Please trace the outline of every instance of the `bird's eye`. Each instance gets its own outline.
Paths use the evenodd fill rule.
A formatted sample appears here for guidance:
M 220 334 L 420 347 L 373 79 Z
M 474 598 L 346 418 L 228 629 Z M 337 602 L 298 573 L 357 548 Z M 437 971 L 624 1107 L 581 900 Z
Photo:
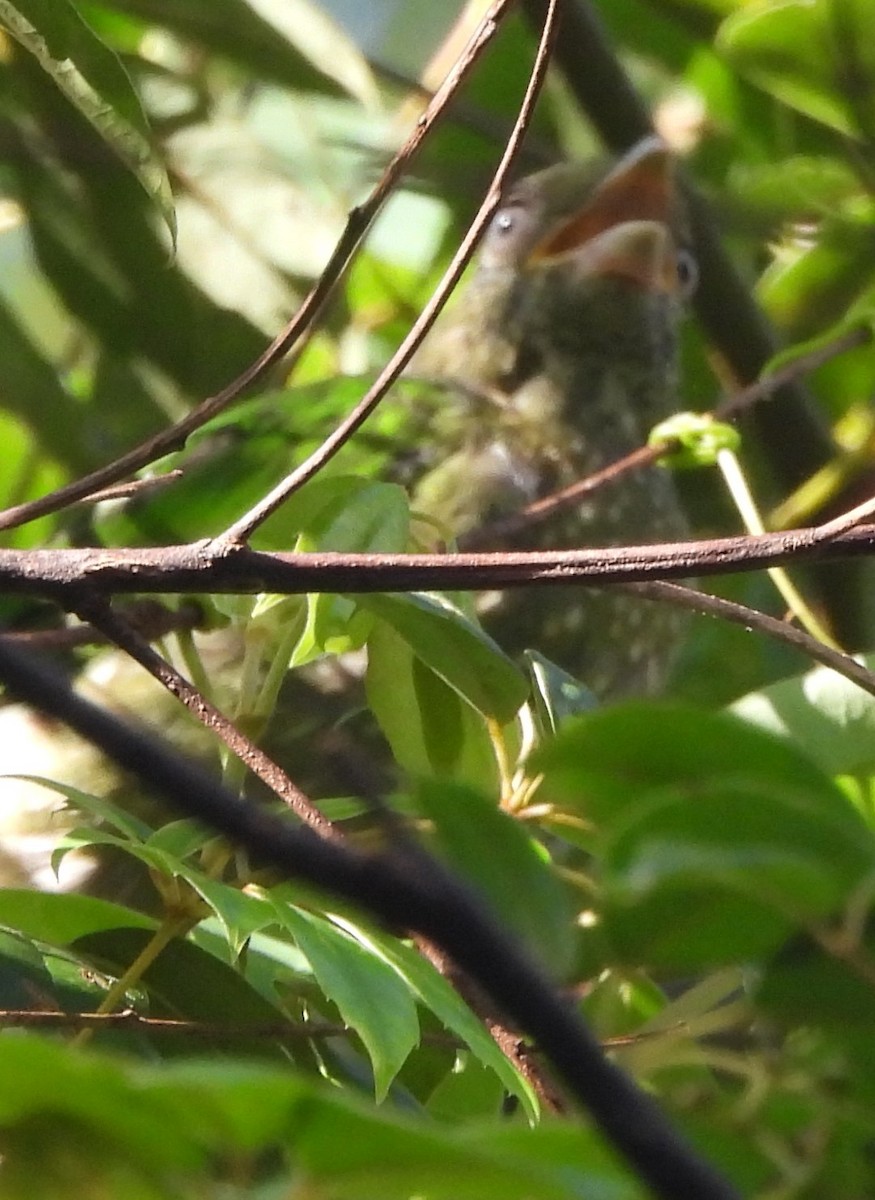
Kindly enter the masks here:
M 689 251 L 681 250 L 678 252 L 676 266 L 678 278 L 679 291 L 683 299 L 689 298 L 694 292 L 698 283 L 698 270 L 695 258 Z
M 494 220 L 494 227 L 497 232 L 504 234 L 510 232 L 514 225 L 514 219 L 509 210 L 505 209 L 499 211 Z

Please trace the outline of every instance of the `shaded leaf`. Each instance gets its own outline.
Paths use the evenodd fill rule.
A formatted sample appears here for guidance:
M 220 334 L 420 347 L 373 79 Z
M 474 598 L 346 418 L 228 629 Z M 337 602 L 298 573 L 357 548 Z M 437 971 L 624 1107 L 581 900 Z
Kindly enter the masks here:
M 418 803 L 434 827 L 436 844 L 453 868 L 481 894 L 495 915 L 512 927 L 555 976 L 564 974 L 574 949 L 571 903 L 543 847 L 531 838 L 521 823 L 496 807 L 494 802 L 474 790 L 444 783 L 424 783 L 417 792 Z
M 875 766 L 875 698 L 846 678 L 821 665 L 804 675 L 784 680 L 746 696 L 734 703 L 729 710 L 751 724 L 804 748 L 806 753 L 825 771 L 831 774 L 871 773 Z M 875 669 L 875 654 L 862 657 L 862 662 L 871 670 Z

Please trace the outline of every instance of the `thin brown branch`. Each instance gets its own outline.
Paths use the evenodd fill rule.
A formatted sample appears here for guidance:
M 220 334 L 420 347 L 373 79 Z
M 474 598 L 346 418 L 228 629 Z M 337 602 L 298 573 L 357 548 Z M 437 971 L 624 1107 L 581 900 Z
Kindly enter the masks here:
M 655 581 L 649 583 L 633 584 L 624 589 L 652 600 L 684 608 L 700 614 L 718 618 L 781 642 L 842 675 L 875 697 L 875 675 L 849 655 L 834 650 L 793 625 L 745 605 L 682 585 L 664 581 Z
M 226 544 L 242 543 L 296 491 L 319 472 L 349 440 L 376 408 L 396 381 L 432 326 L 471 258 L 496 208 L 532 117 L 537 99 L 545 79 L 556 34 L 559 0 L 548 0 L 536 56 L 518 115 L 487 193 L 462 242 L 442 278 L 401 344 L 357 405 L 317 449 L 247 513 L 228 528 L 217 541 Z M 470 42 L 462 56 L 471 55 Z
M 795 383 L 832 359 L 871 341 L 873 336 L 871 327 L 862 324 L 842 331 L 834 337 L 797 356 L 778 369 L 763 375 L 748 386 L 725 398 L 714 411 L 714 417 L 719 420 L 734 418 L 743 410 L 762 400 L 772 397 L 777 390 Z
M 125 609 L 124 618 L 140 635 L 149 641 L 160 639 L 171 633 L 189 631 L 200 628 L 204 619 L 202 607 L 194 601 L 183 602 L 177 609 L 169 609 L 153 601 L 134 602 Z M 70 650 L 78 647 L 107 644 L 110 640 L 91 625 L 84 623 L 65 627 L 27 630 L 7 630 L 3 635 L 16 645 L 35 650 Z
M 225 1043 L 231 1039 L 319 1040 L 338 1037 L 349 1038 L 353 1032 L 348 1026 L 326 1021 L 297 1021 L 289 1019 L 255 1022 L 217 1022 L 148 1017 L 131 1009 L 110 1013 L 50 1011 L 21 1009 L 0 1009 L 0 1028 L 15 1027 L 70 1030 L 89 1029 L 95 1032 L 103 1030 L 134 1030 L 140 1033 L 181 1036 Z M 454 1035 L 437 1031 L 421 1031 L 421 1041 L 431 1044 L 460 1048 L 464 1043 Z
M 340 834 L 332 823 L 275 762 L 247 737 L 193 685 L 159 654 L 150 645 L 128 622 L 113 611 L 104 599 L 94 596 L 79 599 L 74 608 L 77 614 L 135 660 L 171 693 L 198 721 L 211 731 L 307 825 L 324 838 L 338 838 Z
M 494 0 L 465 50 L 422 115 L 400 151 L 394 157 L 366 200 L 348 214 L 347 224 L 319 279 L 285 328 L 250 366 L 218 393 L 199 404 L 191 413 L 105 466 L 42 497 L 0 511 L 0 530 L 12 528 L 66 507 L 124 479 L 155 460 L 182 448 L 189 436 L 263 380 L 269 371 L 283 361 L 302 336 L 314 326 L 366 233 L 390 193 L 513 6 L 515 0 Z
M 523 509 L 473 532 L 459 541 L 462 549 L 487 548 L 501 543 L 551 519 L 555 514 L 575 506 L 585 497 L 630 473 L 652 464 L 679 448 L 675 440 L 661 445 L 642 446 L 603 468 L 557 492 L 537 500 Z M 841 331 L 835 338 L 799 355 L 778 370 L 764 375 L 747 387 L 724 398 L 712 413 L 716 420 L 734 419 L 753 404 L 769 399 L 779 389 L 802 378 L 830 360 L 871 340 L 873 335 L 867 325 Z M 862 518 L 862 514 L 842 528 L 849 527 Z

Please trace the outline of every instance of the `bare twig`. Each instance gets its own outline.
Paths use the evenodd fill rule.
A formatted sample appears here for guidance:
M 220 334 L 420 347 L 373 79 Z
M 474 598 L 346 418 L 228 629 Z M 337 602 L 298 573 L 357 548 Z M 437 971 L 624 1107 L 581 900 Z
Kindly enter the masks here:
M 463 549 L 483 548 L 500 543 L 550 519 L 557 513 L 575 506 L 586 496 L 632 472 L 654 463 L 678 449 L 676 441 L 660 445 L 642 446 L 603 468 L 557 492 L 537 500 L 518 512 L 492 522 L 459 540 Z M 802 378 L 828 361 L 872 339 L 870 328 L 861 325 L 842 332 L 832 339 L 795 358 L 779 369 L 763 376 L 747 387 L 724 398 L 712 413 L 716 420 L 734 419 L 747 408 L 774 395 L 777 390 Z
M 313 453 L 247 513 L 227 529 L 216 541 L 224 544 L 243 543 L 291 495 L 319 472 L 343 446 L 381 402 L 427 334 L 466 267 L 495 210 L 531 119 L 537 99 L 545 78 L 556 33 L 559 0 L 548 0 L 536 56 L 519 112 L 486 196 L 444 275 L 403 341 L 366 393 L 352 411 Z
M 133 602 L 124 612 L 124 618 L 140 635 L 150 641 L 160 639 L 171 633 L 189 631 L 199 628 L 203 624 L 204 616 L 201 606 L 193 601 L 183 602 L 178 608 L 170 609 L 155 601 Z M 6 630 L 3 635 L 18 645 L 35 650 L 70 650 L 78 647 L 105 644 L 110 640 L 88 623 L 54 628 L 23 630 Z
M 13 1027 L 72 1030 L 80 1029 L 103 1030 L 131 1030 L 152 1035 L 172 1035 L 223 1042 L 233 1039 L 317 1040 L 351 1036 L 351 1027 L 327 1021 L 297 1021 L 289 1019 L 251 1022 L 235 1021 L 198 1021 L 145 1016 L 132 1009 L 108 1013 L 51 1011 L 23 1009 L 0 1009 L 0 1028 Z M 420 1036 L 424 1043 L 454 1047 L 465 1045 L 460 1038 L 448 1033 L 423 1030 Z
M 134 659 L 180 701 L 200 723 L 209 729 L 307 825 L 324 838 L 335 838 L 340 836 L 336 828 L 311 800 L 298 789 L 286 773 L 243 733 L 195 687 L 158 653 L 148 643 L 125 619 L 114 613 L 106 601 L 98 597 L 86 597 L 74 604 L 76 613 Z
M 719 420 L 734 418 L 742 411 L 760 400 L 770 398 L 778 389 L 794 383 L 834 358 L 872 340 L 872 329 L 867 325 L 862 324 L 841 331 L 835 338 L 828 340 L 797 356 L 775 371 L 765 374 L 745 388 L 725 398 L 716 408 L 713 415 Z
M 606 1058 L 596 1038 L 505 929 L 491 918 L 464 885 L 423 853 L 411 864 L 391 854 L 365 856 L 235 796 L 198 766 L 169 749 L 165 743 L 125 723 L 75 694 L 67 681 L 0 639 L 0 677 L 13 695 L 65 723 L 168 800 L 177 810 L 204 822 L 245 848 L 252 858 L 359 905 L 391 926 L 415 929 L 437 943 L 484 988 L 498 1008 L 534 1040 L 573 1096 L 586 1108 L 616 1149 L 654 1194 L 664 1200 L 693 1195 L 701 1200 L 738 1200 L 738 1192 L 678 1134 L 652 1098 Z
M 665 581 L 629 585 L 623 589 L 650 599 L 721 619 L 766 636 L 790 646 L 803 654 L 842 675 L 875 697 L 875 674 L 860 664 L 851 656 L 831 648 L 797 627 L 748 606 L 681 585 Z
M 184 446 L 187 437 L 242 396 L 287 356 L 301 337 L 314 325 L 381 207 L 402 174 L 421 147 L 427 136 L 514 4 L 514 0 L 494 0 L 473 37 L 401 149 L 397 153 L 366 200 L 350 212 L 344 230 L 321 275 L 293 318 L 258 358 L 221 391 L 201 403 L 185 417 L 107 465 L 44 496 L 0 511 L 0 530 L 12 528 L 61 509 L 129 476 L 135 471 Z

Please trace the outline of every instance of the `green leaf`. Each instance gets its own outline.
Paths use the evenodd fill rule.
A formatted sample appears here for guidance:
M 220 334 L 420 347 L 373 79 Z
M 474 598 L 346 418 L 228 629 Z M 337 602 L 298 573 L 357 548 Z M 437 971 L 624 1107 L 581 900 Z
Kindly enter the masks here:
M 676 703 L 648 703 L 639 701 L 597 710 L 567 724 L 555 741 L 535 754 L 531 769 L 544 772 L 544 791 L 599 827 L 620 826 L 637 807 L 648 804 L 648 791 L 670 786 L 692 792 L 713 784 L 746 784 L 813 796 L 826 809 L 847 807 L 844 798 L 804 752 L 727 714 L 709 712 Z
M 202 898 L 214 914 L 223 930 L 233 953 L 237 955 L 252 934 L 273 923 L 274 917 L 271 906 L 263 899 L 217 880 L 211 879 L 202 872 L 183 867 L 178 872 Z
M 782 796 L 773 790 L 713 785 L 681 794 L 657 798 L 610 841 L 605 854 L 606 876 L 615 900 L 636 905 L 657 889 L 700 880 L 747 894 L 802 920 L 830 913 L 875 864 L 875 845 L 854 817 L 853 810 L 836 795 L 836 812 L 819 811 L 803 797 Z
M 758 297 L 774 321 L 794 340 L 815 339 L 829 331 L 834 337 L 840 330 L 828 328 L 846 320 L 852 307 L 863 298 L 872 281 L 872 254 L 875 243 L 875 204 L 863 201 L 855 210 L 826 221 L 821 227 L 816 242 L 786 255 L 779 255 L 761 277 L 757 286 Z
M 870 136 L 875 119 L 875 12 L 867 0 L 757 0 L 740 8 L 723 23 L 717 37 L 717 46 L 743 74 L 787 105 L 845 134 Z
M 125 811 L 111 801 L 57 781 L 30 775 L 5 775 L 0 778 L 18 779 L 35 784 L 62 795 L 70 807 L 89 814 L 116 831 L 122 838 L 135 842 L 146 841 L 153 832 L 149 826 Z
M 752 725 L 776 735 L 804 750 L 828 774 L 852 774 L 871 773 L 875 768 L 875 698 L 845 677 L 821 665 L 804 675 L 781 681 L 744 697 L 733 704 L 730 711 Z M 861 661 L 870 670 L 875 670 L 875 654 L 862 657 Z
M 4 1009 L 27 1009 L 34 1006 L 51 1007 L 58 1003 L 52 977 L 39 950 L 28 938 L 13 930 L 0 929 L 0 1006 Z
M 383 957 L 391 963 L 423 1005 L 433 1013 L 449 1031 L 458 1036 L 468 1047 L 478 1060 L 493 1071 L 506 1091 L 519 1099 L 530 1122 L 536 1121 L 539 1111 L 538 1100 L 529 1083 L 516 1071 L 488 1033 L 482 1021 L 472 1011 L 448 981 L 417 950 L 390 936 L 371 933 L 370 938 L 381 950 Z
M 135 90 L 120 60 L 96 35 L 67 0 L 0 0 L 0 22 L 36 58 L 40 65 L 126 164 L 161 211 L 171 233 L 175 239 L 176 225 L 170 184 L 162 162 L 152 148 L 149 127 Z
M 306 1178 L 308 1187 L 341 1200 L 408 1200 L 412 1194 L 432 1200 L 575 1200 L 644 1200 L 644 1192 L 595 1133 L 576 1124 L 555 1122 L 535 1130 L 511 1123 L 478 1121 L 468 1129 L 448 1129 L 433 1121 L 415 1121 L 340 1094 L 337 1089 L 288 1071 L 250 1063 L 197 1060 L 139 1065 L 25 1035 L 0 1041 L 0 1125 L 4 1133 L 4 1194 L 13 1199 L 51 1200 L 51 1196 L 122 1195 L 153 1200 L 172 1195 L 240 1194 L 241 1179 L 248 1195 L 287 1194 Z
M 58 945 L 65 945 L 88 934 L 116 928 L 130 928 L 153 929 L 157 925 L 154 919 L 117 904 L 99 898 L 73 893 L 46 893 L 23 889 L 0 889 L 0 924 L 15 928 L 27 935 Z
M 525 659 L 531 681 L 532 706 L 537 727 L 542 740 L 555 735 L 567 719 L 598 707 L 598 699 L 589 688 L 537 651 L 526 650 Z
M 4 407 L 17 414 L 30 428 L 39 430 L 39 443 L 41 451 L 69 469 L 84 468 L 86 461 L 83 455 L 81 414 L 79 406 L 63 385 L 54 366 L 32 339 L 6 304 L 0 301 L 0 386 L 4 400 Z M 51 422 L 40 421 L 40 417 L 49 407 L 54 417 Z
M 346 481 L 327 479 L 322 488 L 326 502 L 318 511 L 319 521 L 301 533 L 295 547 L 298 552 L 325 550 L 347 553 L 400 553 L 407 547 L 410 518 L 407 494 L 397 485 L 356 479 L 354 488 Z M 305 664 L 326 651 L 337 654 L 360 648 L 367 638 L 373 623 L 371 616 L 350 598 L 325 593 L 308 595 L 306 625 L 290 661 L 292 667 Z
M 830 954 L 822 945 L 803 934 L 794 939 L 768 963 L 755 990 L 756 1000 L 770 1015 L 785 1023 L 823 1026 L 841 1032 L 871 1031 L 875 1022 L 875 1011 L 872 1004 L 872 982 L 869 976 L 875 942 L 870 933 L 861 945 L 853 946 L 846 941 L 839 953 Z
M 464 780 L 491 792 L 498 786 L 498 770 L 492 741 L 482 717 L 415 655 L 408 643 L 387 623 L 376 620 L 369 635 L 366 686 L 368 702 L 399 764 L 413 776 L 434 775 Z
M 386 622 L 410 647 L 416 656 L 478 712 L 503 724 L 510 723 L 528 696 L 528 688 L 525 677 L 489 636 L 442 596 L 413 593 L 365 595 L 357 597 L 357 604 Z
M 875 865 L 875 842 L 842 791 L 795 747 L 727 716 L 679 706 L 635 703 L 594 712 L 569 724 L 532 764 L 544 772 L 543 792 L 594 825 L 590 843 L 601 884 L 602 909 L 597 918 L 622 961 L 686 969 L 737 962 L 775 949 L 793 929 L 839 910 Z
M 543 847 L 531 838 L 520 822 L 497 808 L 494 802 L 474 790 L 444 783 L 424 783 L 416 794 L 419 805 L 434 827 L 437 846 L 456 871 L 480 892 L 495 915 L 512 927 L 555 976 L 567 971 L 574 949 L 571 903 Z
M 419 1026 L 415 1006 L 408 988 L 382 957 L 362 944 L 361 940 L 328 919 L 277 901 L 273 906 L 278 923 L 289 933 L 308 960 L 318 984 L 328 998 L 336 1004 L 344 1020 L 359 1034 L 369 1053 L 373 1066 L 376 1098 L 381 1101 L 404 1062 L 419 1040 Z

